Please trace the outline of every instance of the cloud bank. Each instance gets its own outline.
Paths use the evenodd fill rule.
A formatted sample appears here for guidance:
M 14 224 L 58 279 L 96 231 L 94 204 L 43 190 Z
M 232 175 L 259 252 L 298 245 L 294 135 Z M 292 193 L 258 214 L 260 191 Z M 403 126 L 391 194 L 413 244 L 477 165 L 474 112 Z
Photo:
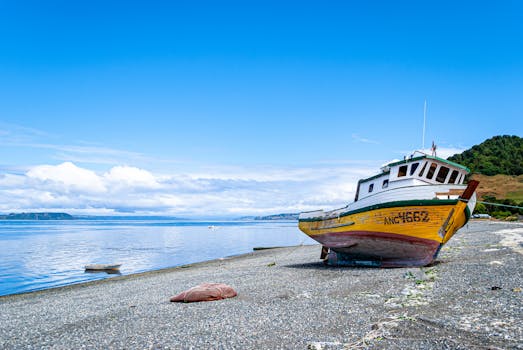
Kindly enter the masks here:
M 191 164 L 182 169 L 183 163 L 170 160 L 153 158 L 143 154 L 93 145 L 59 145 L 41 141 L 52 137 L 41 131 L 0 122 L 0 145 L 16 150 L 31 150 L 28 159 L 51 159 L 62 163 L 27 166 L 7 167 L 0 171 L 0 213 L 31 211 L 63 211 L 78 215 L 167 215 L 191 217 L 262 215 L 320 209 L 332 209 L 342 207 L 353 200 L 358 179 L 376 174 L 383 160 L 365 161 L 329 160 L 306 166 L 267 166 L 255 165 L 245 166 L 205 165 Z M 166 173 L 150 171 L 145 168 L 167 164 L 179 170 Z M 445 157 L 455 153 L 461 153 L 461 148 L 438 148 L 438 156 Z M 378 142 L 352 134 L 353 141 L 370 144 Z M 30 158 L 32 153 L 38 154 L 41 158 Z M 397 152 L 402 156 L 411 152 Z M 140 166 L 118 165 L 128 163 Z
M 321 208 L 328 209 L 344 206 L 353 199 L 357 181 L 360 177 L 372 175 L 379 165 L 367 163 L 322 164 L 317 167 L 226 167 L 208 167 L 206 171 L 175 174 L 155 174 L 145 169 L 122 165 L 114 166 L 102 172 L 96 172 L 79 166 L 71 162 L 66 162 L 56 165 L 39 165 L 31 167 L 24 173 L 0 173 L 0 213 L 27 211 L 65 211 L 73 214 L 100 215 L 164 215 L 187 216 L 227 216 L 260 215 L 288 212 L 296 212 Z

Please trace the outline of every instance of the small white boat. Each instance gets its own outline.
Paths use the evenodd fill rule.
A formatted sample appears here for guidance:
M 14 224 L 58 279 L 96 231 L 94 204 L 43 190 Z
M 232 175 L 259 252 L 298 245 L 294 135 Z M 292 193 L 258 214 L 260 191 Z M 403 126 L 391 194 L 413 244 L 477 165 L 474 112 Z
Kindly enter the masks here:
M 89 265 L 85 265 L 85 270 L 98 271 L 117 270 L 120 268 L 121 264 L 87 264 Z

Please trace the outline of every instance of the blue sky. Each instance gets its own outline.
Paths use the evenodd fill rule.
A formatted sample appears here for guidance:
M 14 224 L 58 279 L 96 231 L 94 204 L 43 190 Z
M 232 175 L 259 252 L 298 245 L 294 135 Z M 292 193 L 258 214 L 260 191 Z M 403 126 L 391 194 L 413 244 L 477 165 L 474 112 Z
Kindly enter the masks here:
M 0 203 L 0 211 L 41 210 L 65 210 L 75 213 L 117 213 L 191 215 L 247 215 L 335 207 L 351 200 L 357 178 L 374 172 L 383 163 L 421 147 L 424 99 L 428 101 L 426 147 L 434 139 L 443 155 L 466 149 L 500 133 L 523 136 L 523 5 L 516 1 L 487 2 L 403 1 L 398 2 L 308 1 L 45 1 L 0 2 Z

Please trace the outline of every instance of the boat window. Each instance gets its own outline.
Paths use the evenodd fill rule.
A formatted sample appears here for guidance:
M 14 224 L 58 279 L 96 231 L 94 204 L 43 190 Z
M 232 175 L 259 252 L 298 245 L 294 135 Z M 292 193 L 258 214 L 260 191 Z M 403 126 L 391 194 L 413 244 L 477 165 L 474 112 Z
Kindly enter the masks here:
M 368 193 L 369 191 L 369 193 L 373 191 L 374 184 L 370 184 L 369 187 Z
M 427 163 L 428 162 L 424 162 L 424 164 L 418 176 L 421 177 L 422 177 L 426 167 Z
M 389 180 L 387 179 L 385 179 L 382 184 L 382 188 L 387 188 L 389 183 Z
M 435 163 L 431 163 L 430 167 L 427 173 L 427 176 L 425 176 L 429 179 L 432 179 L 434 175 L 435 171 L 437 167 L 437 164 Z
M 463 179 L 463 174 L 460 174 L 459 178 L 457 182 L 457 184 L 461 184 Z
M 450 177 L 449 182 L 450 183 L 456 183 L 457 177 L 458 179 L 459 172 L 457 170 L 453 170 L 453 171 Z
M 414 163 L 411 165 L 410 174 L 412 176 L 414 174 L 419 165 L 419 163 Z
M 446 178 L 448 174 L 450 169 L 448 168 L 449 167 L 441 166 L 436 177 L 436 181 L 442 183 L 444 183 Z
M 400 167 L 398 171 L 398 177 L 402 177 L 406 176 L 407 172 L 408 165 L 404 165 Z

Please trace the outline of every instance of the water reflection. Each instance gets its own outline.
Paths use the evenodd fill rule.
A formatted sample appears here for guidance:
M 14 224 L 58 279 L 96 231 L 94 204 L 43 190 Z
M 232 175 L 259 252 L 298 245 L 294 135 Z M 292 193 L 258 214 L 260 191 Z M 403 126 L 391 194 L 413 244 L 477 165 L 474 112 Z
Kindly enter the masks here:
M 98 263 L 121 263 L 120 274 L 129 274 L 213 259 L 252 251 L 252 247 L 265 246 L 284 246 L 315 243 L 297 229 L 295 222 L 208 222 L 157 220 L 77 220 L 48 222 L 32 221 L 0 221 L 0 295 L 16 293 L 110 277 L 119 274 L 97 273 L 85 273 L 84 265 Z

